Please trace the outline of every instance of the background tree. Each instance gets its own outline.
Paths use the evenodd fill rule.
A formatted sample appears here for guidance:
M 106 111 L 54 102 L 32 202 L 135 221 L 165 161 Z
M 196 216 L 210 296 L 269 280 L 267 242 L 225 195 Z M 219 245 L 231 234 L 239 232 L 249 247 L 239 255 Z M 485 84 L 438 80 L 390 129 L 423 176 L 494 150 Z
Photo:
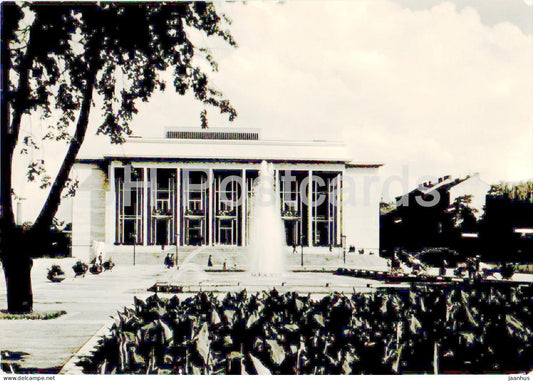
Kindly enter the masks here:
M 224 15 L 218 15 L 212 3 L 198 2 L 121 4 L 104 2 L 56 4 L 2 2 L 1 55 L 2 56 L 1 149 L 2 181 L 1 185 L 2 243 L 1 259 L 6 279 L 8 308 L 12 312 L 26 312 L 32 309 L 33 301 L 31 279 L 32 258 L 41 255 L 40 244 L 49 231 L 63 195 L 72 192 L 77 183 L 68 177 L 87 131 L 90 116 L 96 104 L 101 104 L 103 122 L 96 133 L 108 135 L 112 143 L 120 144 L 131 132 L 129 123 L 137 112 L 136 102 L 149 100 L 155 90 L 165 90 L 164 71 L 172 69 L 173 87 L 181 96 L 190 90 L 198 100 L 227 114 L 231 122 L 237 114 L 227 99 L 210 85 L 208 77 L 202 68 L 202 63 L 207 61 L 214 72 L 218 68 L 208 49 L 195 46 L 191 37 L 191 30 L 198 30 L 211 37 L 218 36 L 232 46 L 236 45 L 230 33 L 224 29 L 230 22 Z M 28 168 L 28 180 L 40 181 L 43 188 L 50 187 L 46 200 L 33 225 L 27 230 L 15 225 L 12 201 L 12 167 L 14 150 L 18 142 L 30 147 L 38 144 L 29 136 L 21 136 L 21 121 L 23 116 L 40 109 L 47 120 L 55 120 L 47 128 L 45 139 L 65 141 L 69 147 L 55 179 L 47 175 L 42 161 L 31 162 Z M 202 111 L 201 120 L 203 128 L 207 126 L 206 114 Z
M 459 228 L 464 231 L 475 230 L 477 226 L 477 219 L 475 214 L 479 211 L 471 206 L 473 195 L 464 195 L 456 197 L 454 201 L 451 205 L 453 212 L 452 219 L 454 227 Z
M 519 201 L 533 203 L 533 182 L 529 181 L 527 182 L 522 182 L 515 184 L 503 183 L 495 184 L 491 185 L 488 195 L 493 198 L 504 198 L 515 201 Z

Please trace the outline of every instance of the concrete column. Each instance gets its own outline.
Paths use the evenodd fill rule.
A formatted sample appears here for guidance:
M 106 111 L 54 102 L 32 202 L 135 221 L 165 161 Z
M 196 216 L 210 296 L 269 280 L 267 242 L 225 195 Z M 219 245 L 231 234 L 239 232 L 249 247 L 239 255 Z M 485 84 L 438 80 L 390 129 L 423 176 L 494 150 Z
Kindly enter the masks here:
M 344 207 L 345 209 L 344 200 L 344 181 L 345 171 L 343 170 L 340 175 L 340 192 L 339 190 L 340 196 L 340 210 L 341 208 L 340 217 L 340 236 L 345 235 L 344 222 L 345 217 L 344 216 Z
M 208 237 L 209 237 L 208 241 L 208 245 L 213 245 L 213 225 L 214 205 L 213 179 L 214 179 L 213 173 L 213 169 L 210 167 L 208 175 L 208 196 L 209 212 L 208 217 L 209 215 L 208 222 L 208 230 L 209 232 Z
M 340 243 L 341 241 L 341 211 L 342 207 L 341 202 L 341 185 L 342 187 L 341 178 L 341 173 L 339 173 L 336 178 L 336 233 L 336 243 Z
M 312 206 L 313 202 L 312 203 L 313 189 L 313 171 L 309 169 L 308 176 L 308 215 L 308 234 L 307 232 L 308 238 L 308 246 L 310 247 L 314 246 L 314 244 L 312 234 L 312 228 L 313 210 Z
M 241 187 L 241 197 L 240 201 L 242 206 L 241 211 L 242 211 L 241 222 L 241 228 L 242 246 L 246 246 L 247 242 L 246 243 L 247 225 L 248 221 L 247 216 L 247 186 L 246 173 L 246 169 L 242 169 L 241 174 L 241 178 L 242 182 Z
M 108 165 L 107 182 L 107 188 L 105 192 L 105 241 L 106 245 L 113 245 L 115 240 L 116 220 L 116 204 L 115 181 L 115 167 L 113 162 Z
M 175 233 L 178 235 L 176 243 L 177 245 L 181 245 L 181 169 L 176 167 L 176 174 L 175 205 L 175 213 L 176 229 Z
M 182 168 L 181 173 L 182 177 L 181 182 L 182 193 L 181 194 L 182 198 L 181 201 L 181 205 L 184 215 L 188 207 L 189 193 L 188 195 L 190 185 L 189 172 L 188 170 L 184 171 Z M 183 245 L 189 244 L 187 234 L 187 229 L 189 222 L 184 216 L 183 222 L 182 235 L 181 240 L 182 238 Z
M 142 245 L 147 247 L 148 237 L 148 231 L 147 227 L 148 223 L 148 167 L 144 167 L 143 170 L 143 211 L 142 215 L 143 221 L 142 227 L 143 226 L 142 232 L 143 236 L 143 241 Z

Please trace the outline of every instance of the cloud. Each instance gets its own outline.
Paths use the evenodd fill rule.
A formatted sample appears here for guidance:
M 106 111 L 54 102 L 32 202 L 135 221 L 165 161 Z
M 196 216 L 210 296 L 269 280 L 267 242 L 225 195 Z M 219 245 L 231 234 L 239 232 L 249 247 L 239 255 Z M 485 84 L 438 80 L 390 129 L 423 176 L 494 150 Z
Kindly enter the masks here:
M 512 24 L 503 22 L 492 26 L 484 25 L 475 9 L 468 7 L 459 10 L 451 3 L 441 3 L 429 9 L 412 11 L 390 2 L 290 2 L 265 10 L 238 4 L 231 9 L 235 22 L 233 30 L 242 48 L 222 60 L 221 71 L 225 78 L 232 78 L 222 86 L 240 106 L 241 120 L 262 127 L 266 136 L 281 137 L 341 138 L 348 142 L 357 161 L 382 161 L 391 164 L 408 164 L 414 174 L 440 176 L 445 171 L 460 174 L 478 171 L 489 181 L 525 179 L 532 176 L 531 129 L 531 37 Z M 385 167 L 383 173 L 392 173 Z
M 425 9 L 411 9 L 390 1 L 336 1 L 322 2 L 294 1 L 280 4 L 268 2 L 224 3 L 220 5 L 234 22 L 230 28 L 239 45 L 237 50 L 207 39 L 201 41 L 212 48 L 219 61 L 220 72 L 213 75 L 213 81 L 236 106 L 239 116 L 233 126 L 261 128 L 263 137 L 269 139 L 322 139 L 346 141 L 356 162 L 384 162 L 383 176 L 400 175 L 402 166 L 407 165 L 412 181 L 424 175 L 461 175 L 476 171 L 488 182 L 531 178 L 533 173 L 532 127 L 532 37 L 508 21 L 484 25 L 477 10 L 468 6 L 459 8 L 447 1 Z M 204 108 L 189 97 L 179 97 L 169 88 L 165 94 L 156 94 L 149 103 L 139 106 L 140 113 L 133 122 L 134 133 L 146 136 L 162 136 L 164 126 L 199 126 L 199 112 Z M 215 110 L 209 110 L 211 126 L 231 125 Z M 90 138 L 88 144 L 102 148 L 101 140 Z M 94 132 L 96 123 L 94 118 L 91 123 Z

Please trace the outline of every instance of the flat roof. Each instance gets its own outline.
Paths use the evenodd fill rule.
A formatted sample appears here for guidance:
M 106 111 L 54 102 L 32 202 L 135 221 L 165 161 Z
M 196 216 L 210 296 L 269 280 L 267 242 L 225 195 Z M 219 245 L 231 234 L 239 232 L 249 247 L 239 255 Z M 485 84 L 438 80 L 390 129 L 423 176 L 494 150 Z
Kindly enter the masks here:
M 347 164 L 346 163 L 346 168 L 378 168 L 384 165 L 383 163 L 362 163 L 358 164 L 351 163 Z
M 263 160 L 277 162 L 320 162 L 348 164 L 350 168 L 378 167 L 383 164 L 361 164 L 353 163 L 344 142 L 318 141 L 260 140 L 259 130 L 230 128 L 206 129 L 185 127 L 179 128 L 168 128 L 164 130 L 165 138 L 156 138 L 130 137 L 122 144 L 106 144 L 100 151 L 90 152 L 82 146 L 77 161 L 82 162 L 97 161 L 113 159 L 132 159 L 141 160 L 162 159 L 179 161 L 184 160 L 224 161 L 251 162 Z M 204 139 L 198 137 L 208 132 L 227 134 L 221 139 L 211 137 Z M 190 140 L 186 138 L 189 132 L 195 133 Z M 180 135 L 171 135 L 174 131 Z M 244 134 L 258 134 L 256 135 L 242 135 Z
M 156 158 L 179 159 L 207 159 L 287 161 L 316 161 L 339 162 L 348 162 L 352 160 L 348 155 L 344 144 L 325 142 L 300 142 L 253 140 L 201 140 L 128 138 L 125 143 L 116 145 L 109 145 L 103 150 L 99 152 L 85 152 L 82 147 L 78 156 L 79 160 L 114 158 Z

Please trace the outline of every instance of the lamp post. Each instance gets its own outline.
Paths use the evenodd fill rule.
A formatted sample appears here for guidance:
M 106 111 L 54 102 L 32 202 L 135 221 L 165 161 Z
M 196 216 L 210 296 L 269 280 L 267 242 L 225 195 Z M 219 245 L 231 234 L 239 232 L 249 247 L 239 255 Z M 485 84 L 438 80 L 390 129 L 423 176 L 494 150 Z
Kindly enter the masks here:
M 16 212 L 16 221 L 17 225 L 22 226 L 24 222 L 22 217 L 22 202 L 27 199 L 19 196 L 17 203 Z
M 341 237 L 341 243 L 343 251 L 343 261 L 345 265 L 346 263 L 346 237 L 347 236 L 343 235 Z
M 134 233 L 132 233 L 131 236 L 133 239 L 133 266 L 135 266 L 136 258 L 136 234 Z
M 301 253 L 301 264 L 302 268 L 304 264 L 303 257 L 303 240 L 304 236 L 302 234 L 300 237 Z

